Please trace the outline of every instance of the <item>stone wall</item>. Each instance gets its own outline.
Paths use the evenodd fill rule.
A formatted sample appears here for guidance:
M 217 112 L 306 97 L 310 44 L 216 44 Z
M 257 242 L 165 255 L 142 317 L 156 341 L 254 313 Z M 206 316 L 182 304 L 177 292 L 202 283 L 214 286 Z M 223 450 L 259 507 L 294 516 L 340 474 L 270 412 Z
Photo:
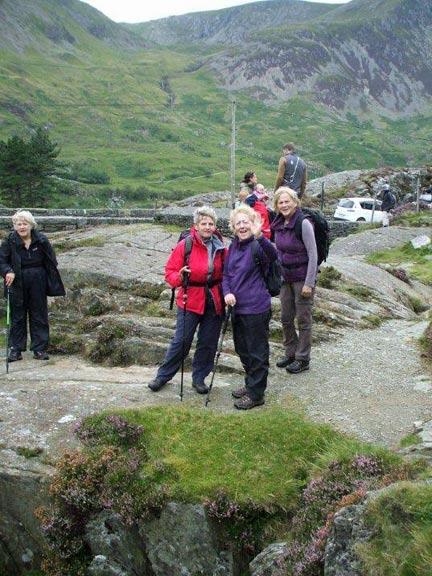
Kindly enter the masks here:
M 90 210 L 82 209 L 30 209 L 36 220 L 39 229 L 45 232 L 52 232 L 71 229 L 76 229 L 100 225 L 118 224 L 127 225 L 138 223 L 155 223 L 175 225 L 185 228 L 190 228 L 192 221 L 192 207 L 171 207 L 158 210 L 154 209 L 139 209 L 121 210 L 99 209 Z M 331 240 L 340 237 L 346 236 L 356 230 L 361 225 L 357 223 L 329 220 L 330 234 Z M 218 218 L 218 227 L 225 236 L 232 236 L 228 221 L 229 215 L 229 208 L 215 208 Z M 0 230 L 8 230 L 12 228 L 11 218 L 16 210 L 2 208 L 0 212 Z

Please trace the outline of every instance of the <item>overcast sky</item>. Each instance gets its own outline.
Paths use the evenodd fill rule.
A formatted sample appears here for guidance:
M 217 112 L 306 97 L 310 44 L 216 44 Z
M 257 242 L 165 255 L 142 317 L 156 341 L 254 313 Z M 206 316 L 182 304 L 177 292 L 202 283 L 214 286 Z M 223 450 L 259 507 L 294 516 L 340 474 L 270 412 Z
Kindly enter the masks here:
M 112 20 L 116 22 L 142 22 L 166 17 L 176 15 L 180 15 L 200 11 L 215 10 L 249 3 L 254 0 L 85 0 L 87 4 L 91 5 L 100 11 Z M 343 4 L 349 0 L 312 0 L 316 2 L 332 4 Z

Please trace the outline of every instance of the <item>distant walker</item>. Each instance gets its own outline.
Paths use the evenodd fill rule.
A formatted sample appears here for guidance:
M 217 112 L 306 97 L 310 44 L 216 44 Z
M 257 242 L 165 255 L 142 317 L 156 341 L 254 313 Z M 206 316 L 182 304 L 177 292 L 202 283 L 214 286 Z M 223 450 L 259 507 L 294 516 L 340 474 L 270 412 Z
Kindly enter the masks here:
M 274 189 L 276 191 L 281 186 L 287 186 L 297 192 L 298 198 L 301 199 L 305 195 L 307 179 L 307 170 L 306 163 L 295 152 L 295 147 L 293 143 L 286 143 L 283 147 L 284 156 L 280 157 L 277 176 Z

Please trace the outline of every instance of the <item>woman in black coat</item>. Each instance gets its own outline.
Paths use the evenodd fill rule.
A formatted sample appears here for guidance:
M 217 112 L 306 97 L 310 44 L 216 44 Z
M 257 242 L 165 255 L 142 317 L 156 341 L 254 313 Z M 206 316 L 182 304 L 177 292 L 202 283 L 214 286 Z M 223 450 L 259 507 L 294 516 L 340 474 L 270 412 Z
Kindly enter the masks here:
M 36 230 L 36 222 L 32 214 L 28 211 L 23 210 L 15 213 L 12 219 L 14 229 L 2 243 L 0 247 L 0 273 L 5 280 L 5 293 L 9 292 L 11 308 L 11 326 L 9 340 L 8 362 L 13 362 L 22 359 L 22 351 L 26 351 L 27 343 L 27 317 L 29 322 L 31 345 L 35 359 L 42 360 L 50 359 L 47 352 L 49 337 L 49 328 L 47 296 L 65 296 L 64 286 L 57 268 L 57 262 L 54 250 L 46 236 Z

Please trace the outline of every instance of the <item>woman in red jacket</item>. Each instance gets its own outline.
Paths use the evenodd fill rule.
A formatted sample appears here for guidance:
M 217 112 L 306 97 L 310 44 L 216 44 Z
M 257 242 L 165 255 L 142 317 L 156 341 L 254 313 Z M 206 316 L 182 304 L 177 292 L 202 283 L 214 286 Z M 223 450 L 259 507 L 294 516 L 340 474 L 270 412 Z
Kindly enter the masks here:
M 147 386 L 154 392 L 159 390 L 174 377 L 190 350 L 195 333 L 198 327 L 197 342 L 192 364 L 192 386 L 200 394 L 208 393 L 208 388 L 204 381 L 213 368 L 224 311 L 221 286 L 225 248 L 221 235 L 216 229 L 217 216 L 212 208 L 204 206 L 196 209 L 194 213 L 194 223 L 191 229 L 192 246 L 189 256 L 185 258 L 186 239 L 181 240 L 174 249 L 166 265 L 165 272 L 165 280 L 174 288 L 180 288 L 177 297 L 177 316 L 176 331 L 164 359 L 163 364 L 159 367 L 156 377 Z

